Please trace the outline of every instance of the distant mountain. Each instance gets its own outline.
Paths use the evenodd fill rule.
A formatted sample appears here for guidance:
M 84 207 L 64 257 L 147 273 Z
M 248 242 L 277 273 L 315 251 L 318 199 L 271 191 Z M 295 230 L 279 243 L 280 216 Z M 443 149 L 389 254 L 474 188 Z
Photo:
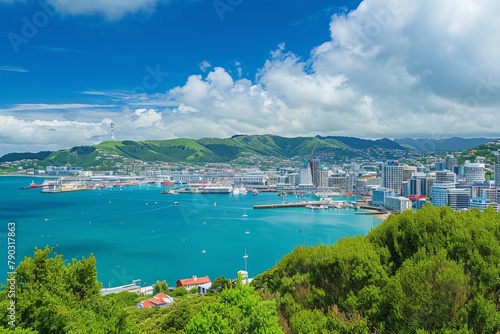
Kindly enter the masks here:
M 318 138 L 323 139 L 333 139 L 341 142 L 351 148 L 359 149 L 374 148 L 393 149 L 402 150 L 406 150 L 407 148 L 402 146 L 398 143 L 387 138 L 384 138 L 376 140 L 360 139 L 362 138 L 339 136 L 333 136 L 323 137 L 317 136 Z
M 394 139 L 394 141 L 400 145 L 405 147 L 411 149 L 426 151 L 456 151 L 467 150 L 476 147 L 480 145 L 494 140 L 490 138 L 471 138 L 451 137 L 453 138 L 441 139 L 426 139 L 428 138 L 416 139 L 408 138 Z
M 298 158 L 307 159 L 314 149 L 316 154 L 323 161 L 334 161 L 341 162 L 356 158 L 363 159 L 371 157 L 378 159 L 401 157 L 408 150 L 390 139 L 369 140 L 351 137 L 320 136 L 312 137 L 295 137 L 291 138 L 272 135 L 236 135 L 230 138 L 203 138 L 198 140 L 190 139 L 157 140 L 135 141 L 107 141 L 94 146 L 80 146 L 54 152 L 49 152 L 39 164 L 40 166 L 69 164 L 83 167 L 108 165 L 110 161 L 119 162 L 126 158 L 145 161 L 184 162 L 200 163 L 213 162 L 229 162 L 244 156 L 253 155 L 264 157 L 273 157 L 285 159 Z

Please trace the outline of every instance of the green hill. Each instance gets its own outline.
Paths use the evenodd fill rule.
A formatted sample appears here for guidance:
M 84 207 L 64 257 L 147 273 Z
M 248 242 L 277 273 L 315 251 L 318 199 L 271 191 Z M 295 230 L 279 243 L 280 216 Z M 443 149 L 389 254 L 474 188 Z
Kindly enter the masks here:
M 298 158 L 307 159 L 316 147 L 315 153 L 322 159 L 328 159 L 334 156 L 347 158 L 358 157 L 366 157 L 368 150 L 372 148 L 389 152 L 404 152 L 406 149 L 396 143 L 386 139 L 382 140 L 368 140 L 349 137 L 295 137 L 291 138 L 273 135 L 236 135 L 230 138 L 203 138 L 198 140 L 190 139 L 182 139 L 134 141 L 106 141 L 94 146 L 81 146 L 54 152 L 46 152 L 44 160 L 40 161 L 39 166 L 56 165 L 69 165 L 86 167 L 108 165 L 111 158 L 115 163 L 127 158 L 149 162 L 159 161 L 168 162 L 207 163 L 229 162 L 247 154 L 252 154 L 262 157 L 275 157 L 285 159 Z M 10 154 L 4 158 L 23 156 L 28 155 Z

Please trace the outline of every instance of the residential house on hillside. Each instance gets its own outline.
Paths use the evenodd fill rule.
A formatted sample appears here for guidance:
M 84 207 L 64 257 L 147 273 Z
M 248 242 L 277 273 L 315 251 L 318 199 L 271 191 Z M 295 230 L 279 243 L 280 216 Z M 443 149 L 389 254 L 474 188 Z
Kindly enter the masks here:
M 172 297 L 169 296 L 164 293 L 160 292 L 153 297 L 149 299 L 139 302 L 137 305 L 138 308 L 165 307 L 169 305 L 172 305 L 174 301 Z
M 176 286 L 179 287 L 184 287 L 188 290 L 189 290 L 194 287 L 198 287 L 200 285 L 211 282 L 210 278 L 208 276 L 202 277 L 193 276 L 192 278 L 186 279 L 180 279 L 176 282 Z

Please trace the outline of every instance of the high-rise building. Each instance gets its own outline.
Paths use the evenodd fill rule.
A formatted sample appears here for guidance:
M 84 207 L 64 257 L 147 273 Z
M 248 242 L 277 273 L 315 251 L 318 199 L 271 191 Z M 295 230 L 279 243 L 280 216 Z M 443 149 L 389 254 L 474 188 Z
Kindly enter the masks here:
M 447 194 L 448 207 L 449 206 L 455 210 L 465 209 L 469 208 L 471 196 L 470 191 L 470 189 L 466 188 L 458 189 L 450 188 L 446 190 Z
M 314 186 L 319 186 L 319 178 L 320 178 L 319 174 L 320 160 L 317 158 L 311 158 L 309 162 L 309 167 L 311 174 L 311 179 Z
M 385 201 L 386 197 L 390 197 L 390 196 L 394 197 L 395 195 L 394 191 L 391 189 L 383 188 L 381 187 L 377 189 L 373 189 L 372 194 L 372 205 L 377 206 L 385 206 Z
M 456 174 L 450 171 L 436 171 L 436 178 L 435 183 L 455 183 L 456 181 Z
M 415 166 L 403 166 L 403 181 L 409 181 L 413 176 L 416 173 L 417 169 Z
M 478 182 L 484 182 L 485 180 L 485 165 L 482 163 L 465 163 L 464 166 L 464 174 L 465 180 L 468 184 L 472 184 Z
M 439 161 L 441 162 L 435 162 L 435 170 L 438 171 L 442 171 L 446 169 L 446 165 L 444 161 Z
M 447 206 L 448 204 L 448 197 L 447 190 L 450 189 L 454 189 L 456 184 L 452 183 L 434 183 L 432 187 L 432 205 L 437 206 Z
M 427 178 L 424 173 L 423 175 L 414 175 L 412 179 L 408 181 L 409 183 L 409 195 L 422 195 L 426 196 L 428 195 L 427 190 Z
M 340 191 L 346 191 L 347 189 L 347 182 L 348 176 L 345 174 L 337 174 L 339 173 L 329 176 L 328 181 L 328 187 L 334 188 L 335 190 Z
M 445 168 L 450 171 L 453 171 L 455 166 L 458 166 L 458 160 L 452 155 L 447 155 L 445 159 Z
M 390 160 L 386 162 L 388 163 L 383 164 L 381 170 L 382 168 L 382 187 L 394 190 L 396 194 L 401 194 L 401 191 L 403 179 L 403 170 L 404 170 L 403 166 L 400 166 L 398 160 Z
M 318 181 L 317 186 L 320 187 L 324 188 L 328 187 L 328 179 L 329 173 L 327 169 L 325 168 L 320 168 L 318 172 Z
M 496 195 L 496 203 L 500 203 L 500 154 L 497 159 L 497 161 L 495 165 L 495 171 L 494 176 Z
M 305 169 L 301 169 L 300 172 L 300 185 L 310 186 L 314 185 L 312 183 L 312 179 L 311 172 L 309 168 Z

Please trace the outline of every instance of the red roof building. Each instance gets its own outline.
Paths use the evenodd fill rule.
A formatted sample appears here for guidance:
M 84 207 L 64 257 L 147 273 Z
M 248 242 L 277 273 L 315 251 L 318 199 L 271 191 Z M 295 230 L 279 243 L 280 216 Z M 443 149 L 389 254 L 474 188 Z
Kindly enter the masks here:
M 193 276 L 193 278 L 185 279 L 180 279 L 176 282 L 176 286 L 178 287 L 182 287 L 182 286 L 189 290 L 190 289 L 206 283 L 210 283 L 211 281 L 209 277 L 208 276 L 202 277 Z
M 137 305 L 138 308 L 143 308 L 160 307 L 164 307 L 173 303 L 173 298 L 165 294 L 160 292 L 153 297 L 149 299 L 139 302 Z

